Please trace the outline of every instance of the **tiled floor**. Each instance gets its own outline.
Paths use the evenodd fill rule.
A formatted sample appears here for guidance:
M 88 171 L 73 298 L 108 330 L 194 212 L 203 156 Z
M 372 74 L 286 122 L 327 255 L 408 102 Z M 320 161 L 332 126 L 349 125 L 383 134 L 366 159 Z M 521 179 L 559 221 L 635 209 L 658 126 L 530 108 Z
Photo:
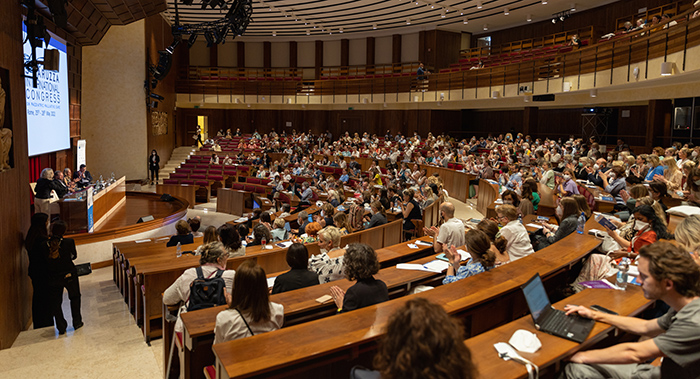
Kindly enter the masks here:
M 149 346 L 145 343 L 141 331 L 135 323 L 133 316 L 129 313 L 120 293 L 112 280 L 112 268 L 108 267 L 96 270 L 91 274 L 80 278 L 82 297 L 82 314 L 85 326 L 74 332 L 70 326 L 65 335 L 59 336 L 54 328 L 45 328 L 22 332 L 10 349 L 0 350 L 0 378 L 30 378 L 34 377 L 69 378 L 158 378 L 163 376 L 163 346 L 162 339 L 156 340 Z M 215 203 L 199 205 L 188 213 L 188 218 L 198 214 L 202 216 L 204 225 L 219 225 L 233 217 L 215 213 Z M 463 219 L 482 217 L 475 209 L 475 200 L 464 203 L 450 199 L 455 205 L 457 217 Z M 69 302 L 65 293 L 63 306 L 67 321 L 71 326 Z

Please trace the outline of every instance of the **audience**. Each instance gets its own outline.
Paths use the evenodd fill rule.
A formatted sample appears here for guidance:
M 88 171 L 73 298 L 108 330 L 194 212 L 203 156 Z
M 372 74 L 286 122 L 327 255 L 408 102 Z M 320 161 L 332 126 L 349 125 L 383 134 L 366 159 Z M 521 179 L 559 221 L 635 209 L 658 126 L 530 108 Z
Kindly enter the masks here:
M 446 276 L 443 280 L 442 284 L 447 284 L 490 270 L 495 267 L 496 256 L 492 249 L 491 241 L 485 233 L 476 229 L 472 229 L 467 232 L 465 236 L 465 245 L 470 258 L 464 266 L 459 266 L 462 258 L 456 247 L 452 245 L 445 249 L 445 253 L 450 263 L 447 270 Z
M 228 224 L 223 224 L 218 230 L 217 232 L 219 240 L 222 244 L 229 254 L 229 258 L 245 255 L 246 246 L 243 246 L 240 236 L 235 226 Z
M 500 232 L 507 242 L 507 246 L 506 250 L 510 257 L 510 261 L 514 261 L 530 254 L 534 252 L 533 248 L 530 241 L 528 233 L 524 226 L 518 220 L 518 216 L 516 208 L 511 205 L 506 204 L 496 207 L 497 216 L 497 221 L 501 223 L 502 227 Z

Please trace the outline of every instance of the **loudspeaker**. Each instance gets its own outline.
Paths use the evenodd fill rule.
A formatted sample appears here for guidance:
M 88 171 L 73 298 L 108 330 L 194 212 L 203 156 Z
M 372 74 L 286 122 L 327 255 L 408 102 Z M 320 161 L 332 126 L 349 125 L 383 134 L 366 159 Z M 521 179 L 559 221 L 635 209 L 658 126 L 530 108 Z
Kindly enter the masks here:
M 151 215 L 147 216 L 145 216 L 140 218 L 137 222 L 137 223 L 141 223 L 154 220 L 154 217 Z
M 59 71 L 60 66 L 59 63 L 59 51 L 56 49 L 45 49 L 44 52 L 43 64 L 45 70 L 54 71 Z
M 174 200 L 174 199 L 171 195 L 166 193 L 167 194 L 163 194 L 160 198 L 161 201 L 169 202 Z

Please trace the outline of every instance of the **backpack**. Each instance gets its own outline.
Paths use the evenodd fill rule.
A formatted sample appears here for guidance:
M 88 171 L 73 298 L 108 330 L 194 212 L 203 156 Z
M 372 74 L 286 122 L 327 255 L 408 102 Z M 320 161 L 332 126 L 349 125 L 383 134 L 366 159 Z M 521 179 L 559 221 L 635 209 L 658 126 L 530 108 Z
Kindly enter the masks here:
M 351 228 L 352 226 L 353 231 L 357 231 L 362 230 L 363 220 L 365 210 L 364 207 L 360 206 L 356 204 L 351 204 L 349 211 L 349 221 Z
M 226 284 L 222 276 L 224 272 L 223 270 L 217 270 L 215 277 L 204 278 L 202 268 L 200 267 L 196 267 L 197 277 L 190 285 L 190 295 L 188 300 L 187 311 L 191 311 L 203 309 L 226 304 L 225 292 L 224 294 Z

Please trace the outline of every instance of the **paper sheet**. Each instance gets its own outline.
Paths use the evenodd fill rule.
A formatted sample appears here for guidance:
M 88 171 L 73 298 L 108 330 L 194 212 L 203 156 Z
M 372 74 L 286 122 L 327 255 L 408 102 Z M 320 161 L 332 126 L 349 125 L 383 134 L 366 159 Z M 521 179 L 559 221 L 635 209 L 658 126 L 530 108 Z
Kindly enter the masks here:
M 271 278 L 267 278 L 267 282 L 268 288 L 272 288 L 274 284 L 276 277 L 269 277 Z
M 543 228 L 542 225 L 531 223 L 529 223 L 524 226 L 529 227 L 530 227 L 538 229 L 542 229 Z
M 423 266 L 424 265 L 416 264 L 401 263 L 396 265 L 397 270 L 398 269 L 407 270 L 430 271 Z
M 134 242 L 138 244 L 139 243 L 151 242 L 150 241 L 152 240 L 148 239 L 143 239 L 141 240 L 137 240 Z
M 416 244 L 412 244 L 411 243 L 407 244 L 408 247 L 412 249 L 418 249 L 418 246 Z
M 441 260 L 433 260 L 433 261 L 426 263 L 426 264 L 422 266 L 429 271 L 440 273 L 445 270 L 449 267 L 449 263 Z

